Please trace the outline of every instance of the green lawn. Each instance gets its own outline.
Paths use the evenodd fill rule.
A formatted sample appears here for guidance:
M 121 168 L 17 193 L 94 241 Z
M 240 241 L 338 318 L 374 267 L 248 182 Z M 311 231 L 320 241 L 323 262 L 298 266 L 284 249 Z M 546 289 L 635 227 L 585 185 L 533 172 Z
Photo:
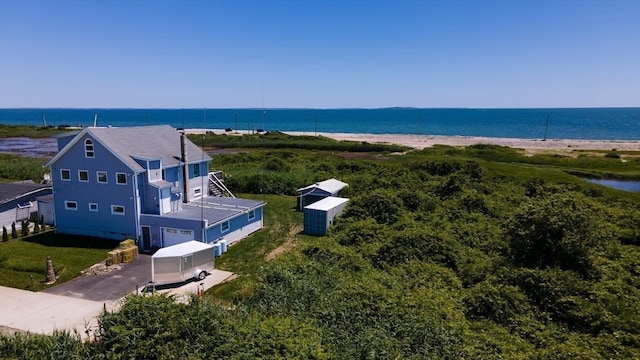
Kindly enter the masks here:
M 249 237 L 238 242 L 229 248 L 228 252 L 216 260 L 215 268 L 233 272 L 238 276 L 235 280 L 221 284 L 207 291 L 206 295 L 213 299 L 228 301 L 250 294 L 256 284 L 255 277 L 261 266 L 265 264 L 270 253 L 290 240 L 286 246 L 295 246 L 295 237 L 302 228 L 302 213 L 294 210 L 296 203 L 296 197 L 273 195 L 259 196 L 261 195 L 240 194 L 239 197 L 257 200 L 266 200 L 267 204 L 264 209 L 265 216 L 263 229 Z
M 38 291 L 49 287 L 44 282 L 45 277 L 47 256 L 51 257 L 57 274 L 59 278 L 57 284 L 67 281 L 79 275 L 80 271 L 105 259 L 108 251 L 118 246 L 117 242 L 93 239 L 92 238 L 57 235 L 50 231 L 48 232 L 29 236 L 23 239 L 11 239 L 6 242 L 0 242 L 0 285 L 29 290 Z

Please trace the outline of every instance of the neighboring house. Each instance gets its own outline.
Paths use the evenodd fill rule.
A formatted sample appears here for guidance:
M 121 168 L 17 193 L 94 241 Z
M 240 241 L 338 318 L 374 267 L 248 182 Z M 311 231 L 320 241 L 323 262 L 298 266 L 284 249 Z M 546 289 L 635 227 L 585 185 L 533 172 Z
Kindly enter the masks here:
M 12 223 L 15 222 L 20 227 L 20 221 L 30 219 L 32 213 L 36 213 L 38 210 L 36 199 L 38 197 L 52 193 L 52 188 L 50 184 L 36 184 L 32 182 L 21 182 L 19 183 L 6 183 L 0 184 L 0 227 L 5 226 L 9 231 Z
M 38 217 L 43 219 L 44 224 L 52 226 L 55 226 L 55 211 L 53 193 L 48 195 L 44 195 L 37 198 L 38 213 Z
M 91 236 L 121 240 L 129 238 L 135 239 L 140 249 L 149 250 L 191 240 L 212 243 L 224 238 L 228 244 L 262 228 L 262 211 L 265 202 L 250 200 L 209 196 L 210 178 L 219 183 L 213 174 L 208 172 L 210 157 L 178 131 L 169 126 L 150 126 L 146 127 L 102 128 L 86 128 L 79 132 L 58 136 L 59 153 L 45 165 L 51 167 L 56 231 L 61 233 Z
M 349 185 L 333 178 L 296 190 L 298 193 L 298 201 L 297 208 L 301 211 L 307 206 L 324 198 L 332 196 L 336 197 L 341 190 Z
M 304 218 L 303 222 L 304 226 L 304 233 L 317 236 L 323 236 L 327 234 L 328 229 L 333 223 L 334 218 L 342 212 L 350 199 L 335 197 L 327 197 L 303 208 L 304 209 Z

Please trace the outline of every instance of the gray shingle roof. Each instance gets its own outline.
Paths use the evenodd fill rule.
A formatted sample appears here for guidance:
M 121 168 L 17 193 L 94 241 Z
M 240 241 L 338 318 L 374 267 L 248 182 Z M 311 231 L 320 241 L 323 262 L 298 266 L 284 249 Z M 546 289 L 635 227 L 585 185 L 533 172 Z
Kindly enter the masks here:
M 119 127 L 103 128 L 86 128 L 78 134 L 74 140 L 68 146 L 72 146 L 86 134 L 90 135 L 123 161 L 134 171 L 144 170 L 133 158 L 156 159 L 161 159 L 164 167 L 180 164 L 181 153 L 180 134 L 177 130 L 167 125 L 159 126 Z M 211 160 L 211 158 L 192 142 L 187 139 L 187 155 L 189 163 Z M 46 166 L 53 164 L 66 149 L 66 147 L 60 153 L 49 162 Z
M 163 166 L 179 165 L 181 156 L 180 133 L 170 126 L 166 125 L 158 126 L 125 127 L 119 128 L 88 128 L 86 132 L 94 137 L 122 159 L 134 170 L 143 170 L 140 166 L 132 157 L 155 159 L 161 158 Z M 209 156 L 204 154 L 202 150 L 190 141 L 187 141 L 187 152 L 189 163 L 198 162 L 202 160 L 210 160 Z
M 0 185 L 0 203 L 4 203 L 15 199 L 27 194 L 31 193 L 40 189 L 51 188 L 51 185 L 44 184 L 24 183 L 5 183 Z

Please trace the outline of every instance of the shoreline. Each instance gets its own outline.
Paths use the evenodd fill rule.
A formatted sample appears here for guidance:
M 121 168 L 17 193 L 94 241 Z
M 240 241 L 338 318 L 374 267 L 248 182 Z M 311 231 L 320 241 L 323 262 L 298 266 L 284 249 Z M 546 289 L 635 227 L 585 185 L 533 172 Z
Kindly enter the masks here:
M 640 140 L 593 140 L 571 139 L 534 139 L 467 136 L 429 135 L 389 134 L 343 133 L 283 131 L 283 133 L 294 136 L 321 136 L 340 141 L 364 141 L 372 143 L 391 144 L 408 146 L 419 150 L 436 145 L 461 146 L 468 146 L 478 144 L 487 144 L 519 148 L 532 152 L 555 151 L 590 150 L 601 151 L 640 151 Z M 223 129 L 184 129 L 189 134 L 202 134 L 212 130 L 215 134 L 242 135 L 250 133 L 250 131 L 242 130 L 227 132 Z

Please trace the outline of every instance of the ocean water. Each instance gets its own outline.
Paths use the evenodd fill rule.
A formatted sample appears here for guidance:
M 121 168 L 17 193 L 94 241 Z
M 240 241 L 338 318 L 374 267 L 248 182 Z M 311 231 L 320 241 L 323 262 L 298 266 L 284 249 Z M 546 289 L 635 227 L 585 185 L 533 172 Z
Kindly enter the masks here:
M 555 109 L 485 109 L 383 108 L 379 109 L 157 109 L 0 109 L 0 124 L 17 124 L 42 125 L 44 119 L 48 125 L 92 126 L 95 114 L 98 114 L 98 126 L 133 126 L 167 124 L 179 128 L 195 128 L 253 130 L 261 129 L 269 131 L 275 130 L 290 131 L 391 134 L 448 135 L 543 139 L 640 140 L 640 108 L 577 108 Z

